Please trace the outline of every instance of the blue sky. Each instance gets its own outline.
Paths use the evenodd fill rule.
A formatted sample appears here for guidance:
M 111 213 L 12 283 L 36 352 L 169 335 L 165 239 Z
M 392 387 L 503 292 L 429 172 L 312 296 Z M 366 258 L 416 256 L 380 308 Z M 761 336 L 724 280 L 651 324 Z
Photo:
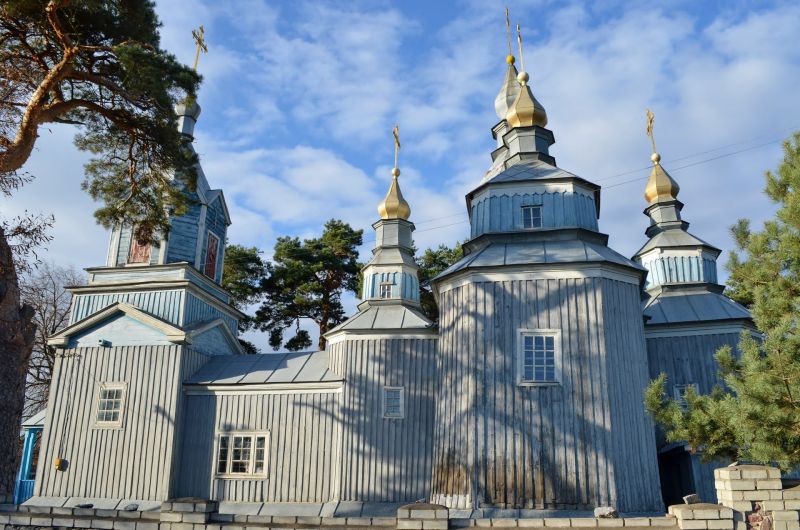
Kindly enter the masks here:
M 269 253 L 277 235 L 316 235 L 327 218 L 338 217 L 366 230 L 365 241 L 372 239 L 370 224 L 377 218 L 376 205 L 388 188 L 392 158 L 391 127 L 399 122 L 403 142 L 401 187 L 411 206 L 418 247 L 455 243 L 469 235 L 463 195 L 478 183 L 490 164 L 491 128 L 497 121 L 492 104 L 504 76 L 506 48 L 503 2 L 484 1 L 271 1 L 162 0 L 157 3 L 164 47 L 190 65 L 195 54 L 190 30 L 204 24 L 210 52 L 199 60 L 205 80 L 198 99 L 203 109 L 196 131 L 196 145 L 211 186 L 224 189 L 233 217 L 229 241 L 259 247 Z M 600 225 L 614 249 L 631 256 L 644 241 L 643 192 L 651 148 L 645 133 L 645 107 L 656 113 L 656 140 L 666 168 L 680 184 L 685 216 L 695 234 L 726 251 L 732 246 L 727 228 L 740 216 L 761 222 L 775 210 L 762 193 L 764 170 L 776 167 L 781 157 L 780 140 L 800 127 L 800 46 L 800 6 L 795 2 L 591 2 L 509 1 L 512 23 L 522 23 L 526 65 L 535 96 L 545 106 L 556 141 L 552 151 L 560 167 L 603 185 Z M 68 125 L 43 129 L 37 149 L 26 167 L 38 178 L 15 197 L 7 210 L 54 213 L 57 224 L 45 259 L 82 268 L 104 263 L 108 234 L 93 223 L 93 203 L 79 188 L 85 156 L 73 149 Z

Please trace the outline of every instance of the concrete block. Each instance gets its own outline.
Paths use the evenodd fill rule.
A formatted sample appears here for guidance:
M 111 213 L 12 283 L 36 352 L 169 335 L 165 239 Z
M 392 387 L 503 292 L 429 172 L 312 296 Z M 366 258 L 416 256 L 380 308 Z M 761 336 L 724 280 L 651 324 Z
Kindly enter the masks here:
M 787 510 L 800 510 L 800 500 L 786 500 L 782 502 L 784 502 L 785 508 Z
M 124 511 L 124 510 L 118 512 L 118 516 L 121 518 L 128 519 L 139 519 L 141 516 L 142 512 L 136 511 Z
M 194 512 L 200 512 L 209 513 L 218 510 L 218 501 L 207 501 L 203 502 L 194 503 Z
M 509 518 L 492 518 L 491 523 L 492 527 L 510 528 L 514 528 L 518 526 L 518 520 Z
M 767 479 L 771 478 L 767 469 L 759 466 L 754 466 L 752 467 L 742 468 L 741 473 L 741 478 L 746 479 Z
M 800 485 L 795 487 L 783 490 L 782 495 L 785 500 L 800 500 Z
M 171 530 L 193 530 L 193 526 L 195 526 L 191 523 L 186 523 L 182 522 L 180 523 L 172 523 L 172 527 Z
M 264 515 L 265 516 L 259 515 L 248 515 L 246 520 L 249 525 L 250 523 L 257 524 L 268 524 L 272 522 L 272 516 Z
M 95 515 L 95 509 L 91 508 L 75 508 L 73 512 L 75 516 L 88 517 L 94 517 Z
M 404 519 L 399 519 L 397 522 L 397 530 L 422 530 L 422 520 Z
M 722 468 L 715 469 L 714 473 L 715 479 L 742 479 L 741 471 L 736 467 L 726 467 Z
M 759 503 L 764 510 L 785 510 L 785 502 L 782 500 L 766 500 L 768 501 L 763 501 Z
M 706 520 L 695 520 L 678 520 L 678 525 L 680 529 L 685 530 L 703 530 L 708 528 Z
M 31 519 L 29 515 L 22 514 L 12 513 L 9 519 L 9 524 L 14 525 L 30 526 L 30 521 Z
M 221 526 L 218 524 L 209 524 L 201 525 L 198 524 L 194 525 L 195 530 L 221 530 Z
M 677 517 L 666 516 L 664 517 L 654 517 L 650 518 L 650 525 L 653 526 L 665 527 L 677 525 Z
M 0 526 L 5 526 L 3 525 L 9 524 L 10 519 L 10 515 L 0 512 Z
M 95 509 L 95 516 L 100 517 L 114 518 L 118 516 L 118 512 L 117 510 L 107 509 Z
M 438 519 L 448 519 L 449 517 L 449 510 L 447 509 L 441 508 L 443 509 L 439 509 L 435 510 L 435 517 Z
M 46 506 L 28 505 L 30 506 L 26 506 L 28 512 L 32 514 L 52 514 L 52 507 Z
M 410 512 L 410 519 L 436 519 L 436 509 L 427 510 L 411 509 Z
M 387 517 L 372 517 L 372 526 L 396 526 L 397 518 Z M 308 520 L 315 519 L 319 521 L 319 518 L 311 517 L 298 517 L 298 524 L 308 524 L 319 525 L 319 522 L 310 522 L 306 523 L 300 520 Z
M 711 520 L 707 522 L 709 530 L 733 530 L 734 526 L 734 522 L 733 519 L 722 519 L 720 520 Z
M 739 512 L 747 512 L 752 511 L 752 502 L 748 501 L 735 501 L 733 502 L 728 502 L 724 503 L 725 506 Z
M 751 501 L 761 501 L 769 498 L 774 491 L 762 490 L 751 490 L 740 492 L 742 496 L 742 500 Z
M 105 530 L 109 530 L 113 529 L 114 522 L 112 519 L 94 518 L 91 521 L 91 528 L 93 528 Z
M 624 526 L 624 520 L 619 518 L 598 518 L 597 521 L 599 527 L 620 527 Z
M 397 518 L 407 519 L 410 518 L 410 514 L 411 510 L 406 508 L 399 508 L 397 511 Z
M 173 502 L 166 502 L 162 502 L 161 507 L 161 511 L 172 511 Z
M 52 526 L 57 527 L 61 527 L 70 528 L 74 526 L 75 521 L 73 518 L 69 517 L 58 516 L 54 516 L 52 520 Z
M 645 517 L 631 517 L 629 518 L 623 518 L 625 528 L 626 527 L 645 527 L 650 526 L 650 522 L 649 518 Z
M 544 526 L 544 519 L 540 518 L 522 518 L 517 521 L 519 527 L 523 528 L 538 528 Z
M 177 512 L 194 512 L 194 503 L 174 502 L 172 505 L 172 511 Z
M 181 522 L 182 520 L 183 514 L 178 512 L 161 512 L 160 517 L 160 522 Z
M 205 524 L 208 520 L 208 513 L 204 512 L 194 512 L 190 513 L 182 513 L 182 522 L 187 523 L 192 523 Z
M 73 514 L 73 508 L 57 507 L 52 507 L 52 509 L 51 513 L 55 515 L 63 515 L 72 516 Z
M 800 512 L 792 510 L 785 510 L 777 511 L 777 510 L 772 512 L 772 516 L 774 521 L 796 521 L 800 520 Z
M 144 511 L 142 512 L 141 513 L 141 519 L 151 521 L 160 521 L 160 512 L 152 511 Z
M 348 526 L 371 526 L 371 518 L 363 518 L 347 517 L 346 520 Z M 288 522 L 282 524 L 295 524 L 296 522 L 296 517 L 273 517 L 273 527 L 276 523 L 280 524 L 282 522 L 278 519 L 286 519 Z M 291 519 L 290 523 L 287 520 Z
M 544 527 L 571 527 L 571 522 L 569 518 L 544 518 Z
M 693 519 L 700 519 L 704 520 L 715 519 L 720 519 L 720 513 L 718 509 L 698 509 L 693 511 L 693 515 L 694 515 Z
M 756 489 L 761 490 L 782 490 L 782 483 L 780 479 L 766 479 L 764 480 L 756 480 Z
M 571 527 L 598 527 L 598 518 L 591 518 L 585 517 L 587 518 L 571 518 Z
M 719 510 L 720 518 L 723 519 L 732 519 L 734 514 L 733 515 L 733 510 L 730 508 L 724 507 L 720 507 Z
M 136 522 L 131 520 L 120 520 L 115 521 L 113 526 L 114 530 L 136 530 Z
M 136 530 L 159 530 L 158 523 L 150 521 L 142 520 L 136 521 Z
M 433 520 L 427 519 L 422 521 L 422 526 L 423 530 L 448 530 L 448 521 L 445 519 L 435 519 Z
M 226 514 L 212 513 L 209 520 L 215 522 L 222 523 L 233 522 L 234 518 L 234 514 Z
M 323 517 L 320 523 L 324 526 L 346 526 L 346 519 L 338 517 Z
M 723 481 L 723 487 L 718 489 L 741 490 L 751 490 L 756 489 L 756 480 L 733 480 Z
M 32 516 L 29 523 L 33 526 L 48 527 L 52 526 L 52 517 L 48 517 L 41 514 Z
M 485 518 L 487 519 L 479 519 L 475 520 L 475 522 L 477 527 L 491 527 L 491 519 Z
M 272 522 L 273 526 L 284 525 L 292 525 L 296 524 L 297 517 L 293 516 L 272 516 Z
M 163 523 L 159 523 L 159 530 L 171 530 L 172 524 L 173 523 L 161 522 Z

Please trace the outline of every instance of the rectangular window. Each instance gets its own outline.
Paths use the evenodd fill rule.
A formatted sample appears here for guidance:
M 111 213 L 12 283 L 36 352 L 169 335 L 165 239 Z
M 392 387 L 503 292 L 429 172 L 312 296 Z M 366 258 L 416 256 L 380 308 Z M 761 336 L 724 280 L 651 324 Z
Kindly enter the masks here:
M 384 283 L 380 284 L 380 298 L 384 299 L 388 299 L 392 297 L 392 284 L 390 283 Z
M 216 235 L 209 231 L 208 233 L 206 255 L 204 267 L 204 274 L 210 278 L 216 279 L 217 259 L 219 248 L 219 239 Z
M 118 427 L 121 425 L 125 386 L 122 384 L 102 384 L 99 391 L 98 395 L 96 417 L 96 425 L 102 427 Z
M 673 387 L 673 395 L 675 400 L 677 400 L 682 409 L 685 410 L 687 409 L 687 403 L 685 397 L 687 390 L 691 388 L 697 393 L 699 392 L 699 388 L 697 384 L 691 383 L 689 384 L 675 384 Z
M 140 244 L 136 237 L 136 227 L 131 228 L 131 238 L 128 259 L 128 264 L 149 264 L 151 255 L 151 244 Z
M 557 358 L 556 342 L 557 334 L 553 332 L 523 332 L 521 340 L 520 373 L 520 383 L 558 383 L 556 366 Z
M 383 387 L 383 418 L 404 418 L 404 387 Z
M 243 476 L 258 476 L 262 477 L 266 475 L 267 457 L 267 443 L 268 433 L 232 433 L 220 435 L 217 453 L 217 475 L 232 478 Z
M 541 228 L 542 224 L 541 210 L 541 206 L 522 206 L 522 220 L 523 228 L 528 229 Z

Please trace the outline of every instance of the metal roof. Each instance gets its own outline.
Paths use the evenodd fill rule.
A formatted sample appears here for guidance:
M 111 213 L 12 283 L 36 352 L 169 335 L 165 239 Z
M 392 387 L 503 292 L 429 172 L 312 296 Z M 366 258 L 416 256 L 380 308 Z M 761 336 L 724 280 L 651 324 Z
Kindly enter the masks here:
M 410 330 L 431 329 L 433 324 L 420 310 L 396 303 L 383 303 L 371 301 L 360 308 L 358 313 L 341 324 L 332 329 L 327 335 L 342 331 L 373 330 Z
M 184 383 L 191 385 L 269 384 L 274 384 L 340 381 L 344 378 L 328 369 L 328 352 L 320 351 L 316 352 L 295 352 L 276 354 L 214 356 Z
M 495 240 L 465 256 L 458 262 L 435 277 L 434 281 L 459 271 L 471 268 L 548 264 L 598 262 L 610 263 L 643 271 L 644 268 L 599 242 L 581 239 L 567 239 L 555 240 L 539 239 L 521 241 Z
M 44 425 L 46 413 L 46 407 L 30 417 L 22 423 L 22 428 L 43 427 Z
M 662 231 L 650 238 L 640 250 L 636 252 L 635 256 L 638 256 L 646 252 L 655 248 L 676 248 L 704 246 L 719 253 L 720 250 L 703 240 L 680 228 L 676 228 Z
M 655 291 L 645 303 L 643 311 L 645 316 L 650 318 L 646 322 L 647 326 L 656 325 L 709 321 L 732 320 L 748 320 L 752 317 L 746 308 L 722 294 L 722 286 L 711 284 L 679 285 L 666 285 Z
M 493 175 L 487 174 L 481 184 L 489 182 L 495 183 L 500 182 L 511 182 L 560 178 L 575 178 L 584 179 L 576 175 L 541 160 L 533 160 L 513 165 L 504 170 Z

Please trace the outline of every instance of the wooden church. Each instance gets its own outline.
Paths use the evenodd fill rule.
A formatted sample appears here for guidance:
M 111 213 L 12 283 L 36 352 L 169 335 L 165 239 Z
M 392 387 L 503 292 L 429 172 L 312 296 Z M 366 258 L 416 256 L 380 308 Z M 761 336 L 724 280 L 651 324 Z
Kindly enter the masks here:
M 692 385 L 704 393 L 716 382 L 713 354 L 720 345 L 737 343 L 740 332 L 753 328 L 747 311 L 723 295 L 715 273 L 719 250 L 688 232 L 677 197 L 679 189 L 654 152 L 652 172 L 646 188 L 647 242 L 631 259 L 614 251 L 599 228 L 601 186 L 557 166 L 545 110 L 532 93 L 527 72 L 517 72 L 513 55 L 508 57 L 504 82 L 494 104 L 500 121 L 491 129 L 496 143 L 490 168 L 466 197 L 471 230 L 463 258 L 431 281 L 440 312 L 436 325 L 421 313 L 410 207 L 401 193 L 397 166 L 388 193 L 378 208 L 374 254 L 364 269 L 364 293 L 356 314 L 328 333 L 326 351 L 245 356 L 237 340 L 237 321 L 243 317 L 220 286 L 227 228 L 231 222 L 222 190 L 212 189 L 201 169 L 189 213 L 171 219 L 172 230 L 154 245 L 138 245 L 130 225 L 113 230 L 106 265 L 88 269 L 89 284 L 74 288 L 70 325 L 50 340 L 58 350 L 32 502 L 68 506 L 87 504 L 111 507 L 186 497 L 216 500 L 227 506 L 281 503 L 301 511 L 309 506 L 387 507 L 422 500 L 442 504 L 469 517 L 495 510 L 587 510 L 608 505 L 624 513 L 662 512 L 665 499 L 697 491 L 705 501 L 714 502 L 712 473 L 682 444 L 665 445 L 643 408 L 642 396 L 649 379 L 667 371 L 676 397 Z M 196 103 L 179 106 L 180 128 L 190 144 L 200 108 Z

